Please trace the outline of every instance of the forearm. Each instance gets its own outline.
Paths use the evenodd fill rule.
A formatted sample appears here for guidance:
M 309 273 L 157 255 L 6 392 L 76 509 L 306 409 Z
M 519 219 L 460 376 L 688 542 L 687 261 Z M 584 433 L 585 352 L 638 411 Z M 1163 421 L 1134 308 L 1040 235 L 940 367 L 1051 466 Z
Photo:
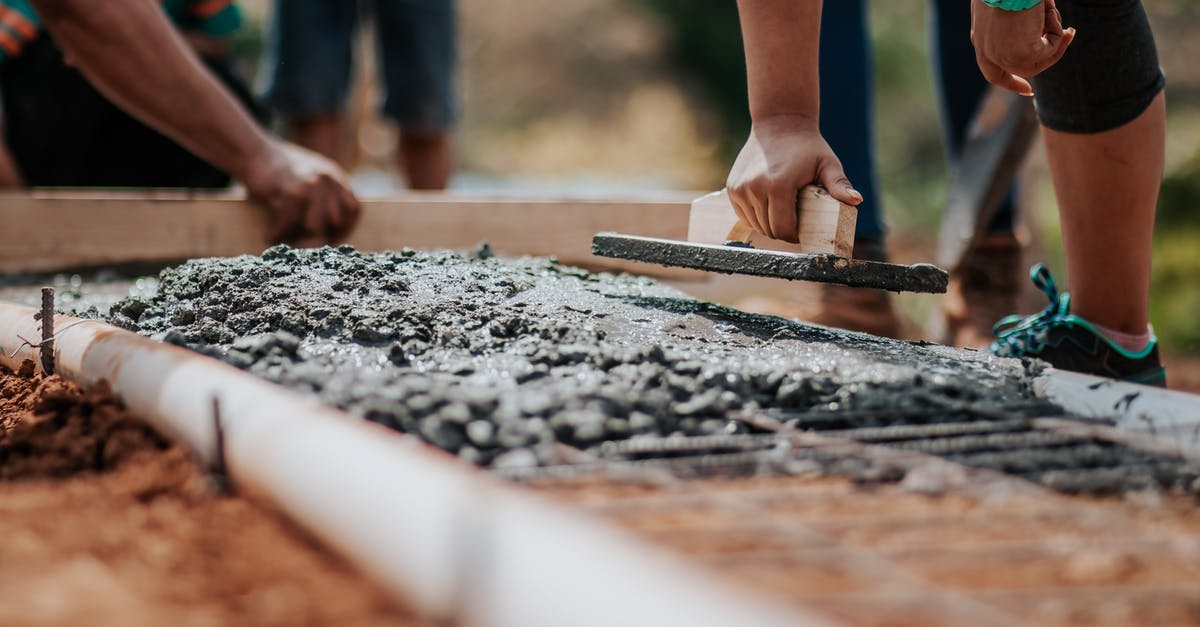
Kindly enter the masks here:
M 739 13 L 745 49 L 751 118 L 756 121 L 774 116 L 792 116 L 810 120 L 815 128 L 819 115 L 818 59 L 821 9 L 821 0 L 738 0 Z
M 23 186 L 23 179 L 15 161 L 10 151 L 2 138 L 2 132 L 0 132 L 0 189 L 6 189 L 15 188 Z
M 157 4 L 151 0 L 33 0 L 34 5 L 66 55 L 98 89 L 122 108 L 240 180 L 244 180 L 252 164 L 270 149 L 271 140 L 232 97 L 199 62 Z

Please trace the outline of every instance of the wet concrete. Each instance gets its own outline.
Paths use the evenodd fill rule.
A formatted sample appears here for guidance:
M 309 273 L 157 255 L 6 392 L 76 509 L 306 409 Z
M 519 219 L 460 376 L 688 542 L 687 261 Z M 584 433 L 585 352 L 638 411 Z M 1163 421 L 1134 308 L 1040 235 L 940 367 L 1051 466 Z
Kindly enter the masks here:
M 853 287 L 876 288 L 897 292 L 946 293 L 949 275 L 944 270 L 929 264 L 906 265 L 851 259 L 834 255 L 808 255 L 753 248 L 742 245 L 717 245 L 611 233 L 599 233 L 593 239 L 592 251 L 595 255 L 731 274 L 738 274 L 839 284 Z
M 729 417 L 739 409 L 856 415 L 894 411 L 944 413 L 947 407 L 975 409 L 984 416 L 1000 407 L 1038 407 L 1031 385 L 1032 364 L 927 344 L 900 342 L 750 314 L 700 301 L 646 278 L 592 274 L 545 259 L 499 259 L 485 247 L 468 254 L 414 252 L 363 254 L 348 247 L 302 250 L 276 246 L 259 257 L 195 260 L 161 274 L 157 294 L 126 299 L 113 306 L 108 317 L 116 324 L 206 353 L 283 385 L 314 393 L 329 403 L 366 418 L 416 435 L 469 461 L 500 468 L 562 462 L 563 445 L 580 448 L 641 435 L 709 435 L 747 432 L 747 426 Z

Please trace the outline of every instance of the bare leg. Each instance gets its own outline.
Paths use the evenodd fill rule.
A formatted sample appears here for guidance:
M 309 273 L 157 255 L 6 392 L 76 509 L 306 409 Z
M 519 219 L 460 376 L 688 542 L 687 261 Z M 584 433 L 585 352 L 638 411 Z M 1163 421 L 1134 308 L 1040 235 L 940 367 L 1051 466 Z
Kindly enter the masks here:
M 410 188 L 416 190 L 441 190 L 446 188 L 450 179 L 452 167 L 452 142 L 449 134 L 417 135 L 405 132 L 401 136 L 397 153 L 398 167 L 405 173 Z
M 1148 304 L 1154 217 L 1165 158 L 1165 96 L 1160 93 L 1148 109 L 1133 121 L 1117 129 L 1095 134 L 1068 134 L 1043 128 L 1044 136 L 1059 207 L 1073 313 L 1111 329 L 1132 334 L 1145 333 L 1149 320 Z
M 323 155 L 337 162 L 345 167 L 345 155 L 342 143 L 342 120 L 339 114 L 332 113 L 319 115 L 296 118 L 288 121 L 288 129 L 289 139 L 303 147 Z

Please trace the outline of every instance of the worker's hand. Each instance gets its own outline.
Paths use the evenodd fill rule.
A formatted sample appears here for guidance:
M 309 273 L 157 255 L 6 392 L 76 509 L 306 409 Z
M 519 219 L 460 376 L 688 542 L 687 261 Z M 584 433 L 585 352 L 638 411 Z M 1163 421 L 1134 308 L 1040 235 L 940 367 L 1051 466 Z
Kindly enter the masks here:
M 794 243 L 798 242 L 797 198 L 800 189 L 810 184 L 820 184 L 833 196 L 843 203 L 857 206 L 862 200 L 861 194 L 854 189 L 844 173 L 842 165 L 820 133 L 815 120 L 801 116 L 779 115 L 755 121 L 748 139 L 736 160 L 727 179 L 727 190 L 735 212 L 753 229 L 769 237 Z
M 1032 8 L 1020 11 L 1011 11 L 990 7 L 981 0 L 972 0 L 972 19 L 971 38 L 976 50 L 977 62 L 983 74 L 990 83 L 1025 96 L 1033 95 L 1029 79 L 1051 67 L 1062 58 L 1075 36 L 1074 28 L 1063 29 L 1062 19 L 1054 0 L 1045 0 Z
M 308 235 L 335 241 L 345 236 L 358 220 L 360 212 L 359 202 L 350 189 L 345 172 L 331 160 L 295 145 L 271 139 L 265 155 L 257 157 L 249 168 L 243 182 L 251 199 L 258 201 L 269 209 L 271 218 L 267 236 L 271 242 L 289 242 Z

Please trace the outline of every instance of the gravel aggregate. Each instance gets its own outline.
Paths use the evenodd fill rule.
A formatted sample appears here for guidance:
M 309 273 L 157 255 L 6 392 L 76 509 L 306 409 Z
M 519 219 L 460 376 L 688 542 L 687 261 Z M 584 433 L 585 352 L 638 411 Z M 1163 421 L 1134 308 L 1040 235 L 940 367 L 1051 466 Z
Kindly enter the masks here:
M 544 258 L 499 258 L 485 245 L 467 253 L 404 251 L 366 254 L 347 247 L 300 250 L 278 245 L 259 256 L 193 260 L 161 273 L 154 290 L 116 302 L 106 314 L 114 324 L 207 354 L 285 386 L 319 395 L 322 400 L 357 415 L 412 434 L 484 467 L 522 467 L 559 462 L 563 445 L 585 449 L 606 441 L 652 436 L 737 434 L 749 429 L 730 415 L 744 409 L 795 412 L 943 411 L 946 406 L 980 409 L 1038 404 L 1030 385 L 1037 365 L 929 344 L 896 341 L 747 313 L 700 301 L 649 278 L 591 273 Z M 95 306 L 85 314 L 103 317 Z

